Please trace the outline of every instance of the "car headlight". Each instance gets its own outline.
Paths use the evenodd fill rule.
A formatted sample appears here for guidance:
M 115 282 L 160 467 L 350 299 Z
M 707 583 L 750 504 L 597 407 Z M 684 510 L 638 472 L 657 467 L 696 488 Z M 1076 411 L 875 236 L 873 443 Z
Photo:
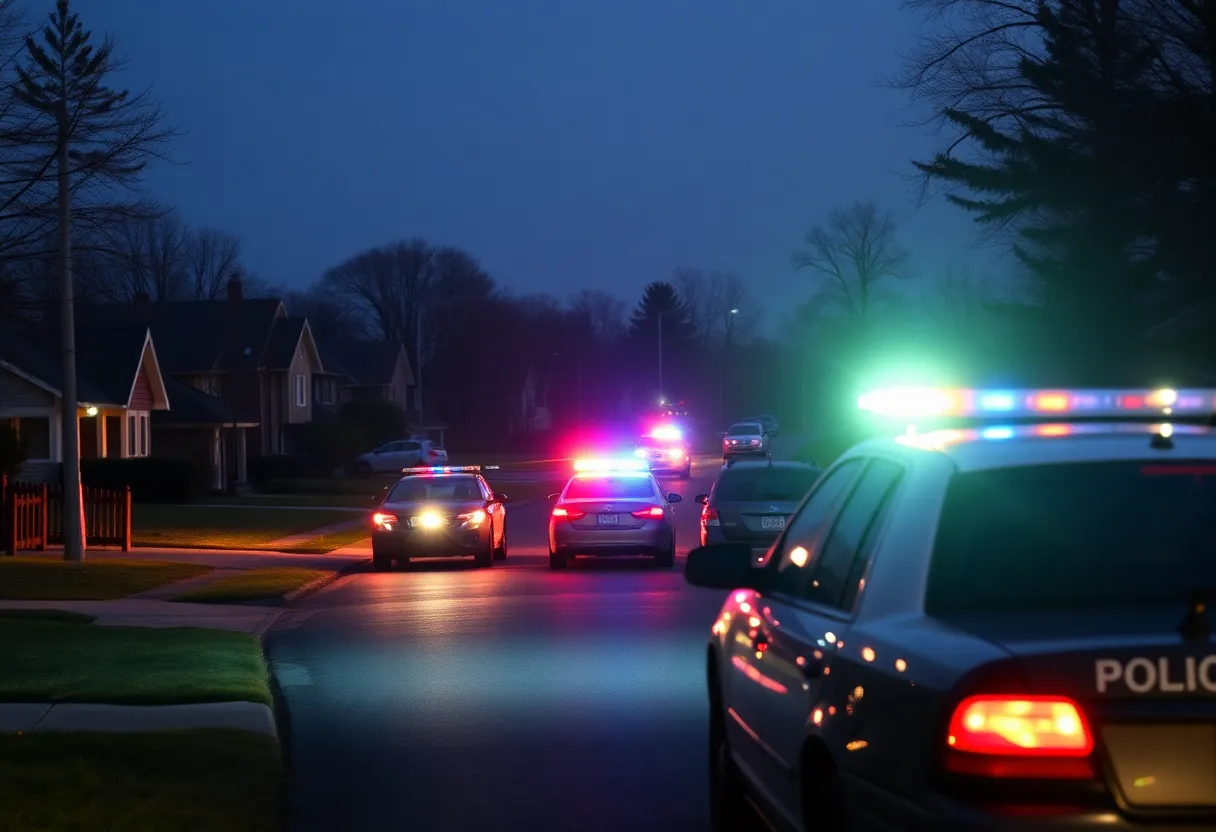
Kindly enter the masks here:
M 479 509 L 469 513 L 458 515 L 458 520 L 462 523 L 462 527 L 468 529 L 475 529 L 480 527 L 487 519 L 487 513 L 483 510 Z
M 398 523 L 398 519 L 395 515 L 387 513 L 377 512 L 372 516 L 373 524 L 376 528 L 386 531 L 391 531 L 394 526 Z
M 443 519 L 441 515 L 433 511 L 427 511 L 417 516 L 414 523 L 417 527 L 430 530 L 437 529 L 443 525 Z

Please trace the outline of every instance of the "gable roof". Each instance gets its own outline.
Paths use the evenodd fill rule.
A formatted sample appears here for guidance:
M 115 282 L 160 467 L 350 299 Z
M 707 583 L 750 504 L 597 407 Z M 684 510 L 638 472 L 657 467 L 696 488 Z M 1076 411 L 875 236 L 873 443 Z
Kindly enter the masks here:
M 307 319 L 295 317 L 279 317 L 274 323 L 262 357 L 262 365 L 268 370 L 285 370 L 289 369 L 299 348 L 303 346 L 312 351 L 323 371 L 324 362 L 314 340 Z
M 153 302 L 138 302 L 127 304 L 78 304 L 76 312 L 78 327 L 110 330 L 123 327 L 138 326 L 151 329 L 161 364 L 165 372 L 179 374 L 199 374 L 261 367 L 277 320 L 287 314 L 280 299 L 245 298 L 241 300 Z
M 246 422 L 239 420 L 232 406 L 220 397 L 209 394 L 171 378 L 167 378 L 165 384 L 171 398 L 173 406 L 171 410 L 152 413 L 152 421 L 154 426 L 183 427 L 211 426 L 222 427 L 247 427 L 256 426 L 256 422 Z
M 79 327 L 76 332 L 77 398 L 81 404 L 120 407 L 128 407 L 137 375 L 144 363 L 145 347 L 149 347 L 155 357 L 155 347 L 151 345 L 149 329 L 131 325 L 102 328 L 94 327 Z M 58 328 L 34 325 L 4 327 L 0 332 L 0 361 L 20 371 L 21 375 L 59 397 L 63 386 L 63 372 Z M 154 391 L 164 393 L 154 361 L 152 368 Z
M 356 384 L 366 386 L 386 386 L 391 384 L 400 362 L 405 363 L 405 384 L 414 384 L 411 365 L 400 341 L 376 341 L 374 342 L 350 342 L 336 346 L 334 350 L 337 356 L 337 362 L 352 378 Z

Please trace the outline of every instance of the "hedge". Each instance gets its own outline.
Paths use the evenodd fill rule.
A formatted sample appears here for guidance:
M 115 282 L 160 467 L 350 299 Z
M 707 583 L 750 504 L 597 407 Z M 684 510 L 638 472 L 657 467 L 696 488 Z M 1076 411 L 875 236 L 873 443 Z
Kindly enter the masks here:
M 205 473 L 194 459 L 184 458 L 141 457 L 135 458 L 81 459 L 81 476 L 83 485 L 100 488 L 118 490 L 130 485 L 133 500 L 137 502 L 162 503 L 188 503 L 205 491 Z

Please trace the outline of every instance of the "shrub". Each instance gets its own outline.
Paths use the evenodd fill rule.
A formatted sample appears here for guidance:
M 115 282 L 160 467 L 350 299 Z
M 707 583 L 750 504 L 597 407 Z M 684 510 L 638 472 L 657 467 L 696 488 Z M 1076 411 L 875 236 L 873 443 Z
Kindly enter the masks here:
M 0 424 L 0 475 L 12 475 L 28 458 L 28 450 L 26 445 L 18 436 L 16 431 L 7 424 Z
M 204 492 L 206 473 L 193 458 L 142 457 L 119 459 L 81 459 L 81 482 L 87 486 L 120 491 L 127 486 L 131 487 L 132 499 L 137 502 L 160 503 L 187 503 Z
M 262 483 L 271 480 L 309 476 L 311 467 L 309 455 L 305 454 L 291 454 L 273 455 L 253 458 L 248 460 L 247 474 L 251 483 Z
M 407 421 L 405 412 L 393 403 L 385 401 L 369 401 L 367 402 L 350 402 L 342 405 L 339 411 L 337 423 L 347 430 L 347 440 L 352 446 L 344 449 L 350 456 L 373 450 L 379 443 L 403 439 L 408 435 Z

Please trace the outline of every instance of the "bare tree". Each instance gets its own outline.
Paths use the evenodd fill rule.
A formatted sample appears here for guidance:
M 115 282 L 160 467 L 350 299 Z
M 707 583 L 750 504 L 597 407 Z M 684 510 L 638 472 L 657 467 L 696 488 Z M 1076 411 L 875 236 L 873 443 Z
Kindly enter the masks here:
M 686 308 L 688 320 L 695 330 L 701 348 L 707 347 L 712 339 L 716 321 L 717 312 L 720 306 L 720 287 L 716 285 L 712 274 L 701 268 L 689 267 L 678 267 L 673 272 L 671 281 L 675 287 Z
M 133 217 L 118 222 L 105 233 L 108 265 L 98 284 L 89 286 L 82 280 L 77 281 L 109 302 L 127 302 L 140 295 L 159 301 L 179 300 L 186 292 L 188 256 L 192 234 L 175 210 L 166 210 L 157 216 L 145 218 Z
M 674 271 L 672 280 L 688 311 L 689 319 L 696 329 L 700 346 L 706 348 L 716 341 L 725 343 L 752 335 L 762 316 L 752 300 L 744 282 L 737 274 L 682 266 Z
M 235 235 L 213 228 L 198 228 L 191 234 L 185 254 L 186 262 L 186 292 L 191 300 L 215 300 L 223 297 L 229 280 L 241 269 L 241 239 Z
M 827 299 L 841 306 L 854 322 L 865 320 L 878 296 L 881 285 L 892 278 L 900 279 L 906 277 L 907 251 L 897 244 L 895 223 L 889 212 L 879 210 L 873 201 L 868 201 L 832 211 L 825 226 L 815 226 L 805 235 L 806 248 L 794 256 L 795 270 L 810 269 L 828 279 L 826 290 Z
M 592 289 L 582 289 L 571 298 L 568 304 L 569 312 L 578 319 L 585 322 L 595 340 L 602 344 L 610 344 L 618 341 L 625 336 L 627 329 L 626 319 L 627 303 L 622 299 L 602 290 Z

